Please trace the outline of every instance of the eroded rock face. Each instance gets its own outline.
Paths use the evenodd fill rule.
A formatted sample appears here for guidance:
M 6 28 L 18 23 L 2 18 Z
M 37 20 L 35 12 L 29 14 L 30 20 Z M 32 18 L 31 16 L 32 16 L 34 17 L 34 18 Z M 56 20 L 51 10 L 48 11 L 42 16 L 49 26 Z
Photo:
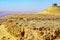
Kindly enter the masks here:
M 0 24 L 6 26 L 4 28 L 8 29 L 6 30 L 7 32 L 8 33 L 12 36 L 17 40 L 54 40 L 58 38 L 60 38 L 60 16 L 53 16 L 49 17 L 51 16 L 47 17 L 49 16 L 36 17 L 35 16 L 33 17 L 20 17 L 16 16 L 18 17 L 14 17 L 3 19 L 1 20 L 5 20 Z M 4 36 L 3 36 L 1 40 L 7 39 L 6 40 L 11 39 L 9 38 L 6 39 Z M 13 38 L 12 40 L 14 40 Z

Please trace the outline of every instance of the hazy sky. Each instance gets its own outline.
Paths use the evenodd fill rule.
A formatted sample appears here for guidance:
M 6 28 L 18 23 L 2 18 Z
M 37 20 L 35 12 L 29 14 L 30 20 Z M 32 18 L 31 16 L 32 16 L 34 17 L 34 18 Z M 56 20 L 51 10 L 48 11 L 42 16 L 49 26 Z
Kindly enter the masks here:
M 0 0 L 0 11 L 39 11 L 44 9 L 51 5 L 51 4 L 56 3 L 59 5 L 60 5 L 60 0 Z

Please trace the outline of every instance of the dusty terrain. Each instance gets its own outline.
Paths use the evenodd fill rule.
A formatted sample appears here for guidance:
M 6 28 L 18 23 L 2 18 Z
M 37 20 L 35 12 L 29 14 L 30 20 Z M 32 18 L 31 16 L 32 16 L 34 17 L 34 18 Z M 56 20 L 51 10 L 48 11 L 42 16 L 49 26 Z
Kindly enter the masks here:
M 60 37 L 60 16 L 58 14 L 57 15 L 53 15 L 54 14 L 50 15 L 49 13 L 47 16 L 46 14 L 17 14 L 17 15 L 8 15 L 8 16 L 6 16 L 0 19 L 0 35 L 1 37 L 0 38 L 1 40 L 57 40 L 58 39 L 59 40 Z M 2 35 L 2 36 L 1 35 Z

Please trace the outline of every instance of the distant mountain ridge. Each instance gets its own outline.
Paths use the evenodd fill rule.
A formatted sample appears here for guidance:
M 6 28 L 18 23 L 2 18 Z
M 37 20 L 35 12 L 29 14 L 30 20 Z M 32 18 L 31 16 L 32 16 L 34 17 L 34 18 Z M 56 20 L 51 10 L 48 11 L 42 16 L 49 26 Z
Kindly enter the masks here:
M 6 11 L 8 12 L 4 11 L 0 11 L 0 17 L 3 17 L 10 14 L 32 14 L 36 12 L 14 12 L 8 11 L 10 12 Z

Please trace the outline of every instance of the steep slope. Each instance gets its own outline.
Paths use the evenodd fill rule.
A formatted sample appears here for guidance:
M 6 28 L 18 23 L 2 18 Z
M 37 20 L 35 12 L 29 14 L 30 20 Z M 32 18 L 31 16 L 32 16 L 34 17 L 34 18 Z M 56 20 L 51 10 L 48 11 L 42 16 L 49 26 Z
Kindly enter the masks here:
M 0 40 L 16 40 L 12 35 L 7 32 L 7 30 L 4 25 L 1 25 L 0 28 Z

